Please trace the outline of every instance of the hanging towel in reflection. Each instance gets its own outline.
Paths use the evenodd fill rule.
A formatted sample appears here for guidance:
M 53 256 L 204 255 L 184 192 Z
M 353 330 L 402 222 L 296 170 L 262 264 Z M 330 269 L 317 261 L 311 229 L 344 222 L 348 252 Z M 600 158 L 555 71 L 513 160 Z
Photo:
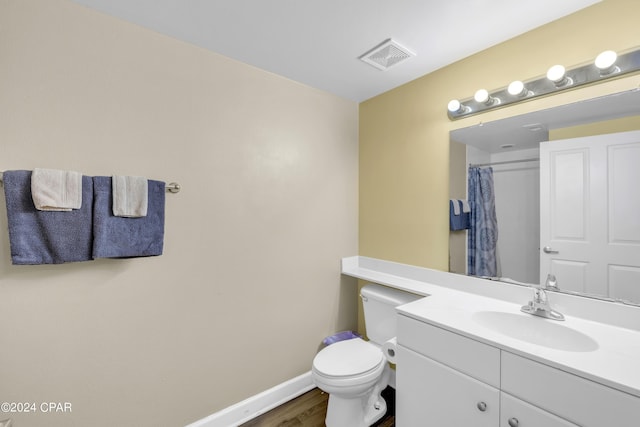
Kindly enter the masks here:
M 161 181 L 148 180 L 148 197 L 147 216 L 135 218 L 117 217 L 113 213 L 112 177 L 93 177 L 94 201 L 94 208 L 93 231 L 94 235 L 93 248 L 93 258 L 121 258 L 154 256 L 161 255 L 163 250 L 165 199 L 165 183 Z
M 82 202 L 82 174 L 74 171 L 69 171 L 50 169 L 43 169 L 37 168 L 32 172 L 31 179 L 31 191 L 34 204 L 37 210 L 48 211 L 70 211 L 73 209 L 80 209 Z
M 82 198 L 84 202 L 80 208 L 69 211 L 57 212 L 37 210 L 34 204 L 31 189 L 32 171 L 5 171 L 3 177 L 8 220 L 11 255 L 13 264 L 56 264 L 79 261 L 87 261 L 92 259 L 92 181 L 90 177 L 82 176 Z
M 467 200 L 455 199 L 450 199 L 450 230 L 462 230 L 470 228 L 470 208 L 469 204 Z
M 143 217 L 147 215 L 148 201 L 148 181 L 145 177 L 123 176 L 112 176 L 113 207 L 113 212 L 114 216 L 125 217 Z

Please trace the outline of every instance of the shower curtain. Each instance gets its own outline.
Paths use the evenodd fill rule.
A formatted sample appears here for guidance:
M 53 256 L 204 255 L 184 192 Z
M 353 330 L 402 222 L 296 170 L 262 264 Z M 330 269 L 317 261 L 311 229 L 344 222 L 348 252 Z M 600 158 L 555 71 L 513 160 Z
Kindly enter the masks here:
M 498 275 L 497 251 L 498 229 L 495 208 L 493 169 L 489 168 L 470 167 L 468 175 L 468 194 L 471 211 L 471 227 L 468 233 L 468 254 L 467 271 L 469 275 L 494 277 Z

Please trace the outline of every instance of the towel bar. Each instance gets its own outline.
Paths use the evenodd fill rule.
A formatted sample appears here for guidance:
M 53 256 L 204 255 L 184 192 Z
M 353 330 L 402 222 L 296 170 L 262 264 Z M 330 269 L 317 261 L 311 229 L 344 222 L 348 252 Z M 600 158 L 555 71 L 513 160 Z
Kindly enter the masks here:
M 175 182 L 171 182 L 165 186 L 166 191 L 174 194 L 180 192 L 181 188 L 180 184 L 179 184 Z M 3 172 L 0 172 L 0 184 L 4 183 L 3 182 Z
M 181 189 L 181 185 L 175 182 L 171 182 L 165 186 L 166 191 L 172 193 L 178 193 Z

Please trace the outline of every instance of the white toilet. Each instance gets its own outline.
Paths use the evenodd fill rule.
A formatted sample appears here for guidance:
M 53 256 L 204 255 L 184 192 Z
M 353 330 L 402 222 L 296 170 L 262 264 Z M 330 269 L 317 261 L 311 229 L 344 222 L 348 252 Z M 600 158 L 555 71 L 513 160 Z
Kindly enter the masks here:
M 313 360 L 312 377 L 317 387 L 330 394 L 325 422 L 327 427 L 369 427 L 385 415 L 387 408 L 386 402 L 380 394 L 388 385 L 391 368 L 380 346 L 396 336 L 396 314 L 395 307 L 421 298 L 421 296 L 374 284 L 368 284 L 361 289 L 367 335 L 370 341 L 357 338 L 337 342 L 321 350 Z

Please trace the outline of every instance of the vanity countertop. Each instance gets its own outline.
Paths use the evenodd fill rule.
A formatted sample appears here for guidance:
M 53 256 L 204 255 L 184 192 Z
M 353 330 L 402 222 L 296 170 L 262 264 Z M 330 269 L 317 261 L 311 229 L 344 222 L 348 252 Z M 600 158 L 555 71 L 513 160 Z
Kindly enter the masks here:
M 431 296 L 399 307 L 397 312 L 410 317 L 446 329 L 450 331 L 545 364 L 636 396 L 640 397 L 640 370 L 637 365 L 640 360 L 640 333 L 636 331 L 565 315 L 565 321 L 558 321 L 541 318 L 520 312 L 520 305 L 495 299 L 448 289 L 443 289 Z M 525 332 L 526 337 L 519 339 L 499 331 L 490 326 L 486 326 L 478 319 L 487 314 L 495 316 L 498 321 L 502 315 L 505 322 L 518 323 L 519 320 L 533 326 L 534 333 Z M 561 332 L 570 330 L 581 341 L 578 351 L 550 347 L 542 343 L 546 341 L 544 334 L 554 334 L 554 328 Z M 562 341 L 558 341 L 559 346 L 563 347 Z M 539 325 L 539 334 L 535 333 Z
M 342 273 L 360 279 L 393 287 L 425 296 L 417 301 L 398 307 L 399 313 L 501 349 L 582 377 L 612 388 L 640 397 L 640 328 L 640 308 L 554 293 L 548 293 L 552 308 L 564 314 L 565 321 L 549 320 L 520 312 L 520 307 L 531 299 L 532 293 L 527 287 L 489 283 L 481 279 L 366 257 L 351 257 L 342 259 Z M 519 336 L 521 323 L 526 329 L 525 336 Z M 550 346 L 546 341 L 550 334 L 555 335 Z M 570 345 L 573 340 L 579 344 L 574 348 Z M 568 345 L 563 341 L 566 335 Z

